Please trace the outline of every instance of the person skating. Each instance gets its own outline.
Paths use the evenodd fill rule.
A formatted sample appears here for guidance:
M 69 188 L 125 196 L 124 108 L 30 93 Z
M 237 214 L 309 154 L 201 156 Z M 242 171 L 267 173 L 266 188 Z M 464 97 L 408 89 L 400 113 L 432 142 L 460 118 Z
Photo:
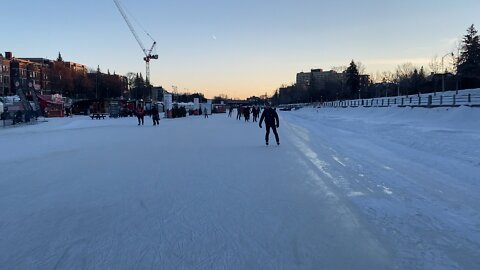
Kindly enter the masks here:
M 207 108 L 204 108 L 203 113 L 204 113 L 204 117 L 207 118 L 209 117 L 208 114 Z
M 144 118 L 145 112 L 143 107 L 143 103 L 139 103 L 139 104 L 136 109 L 136 114 L 138 121 L 138 125 L 143 125 L 144 123 Z
M 155 125 L 159 125 L 159 121 L 160 119 L 158 107 L 159 106 L 155 105 L 152 108 L 152 117 L 154 127 Z
M 229 109 L 228 117 L 231 117 L 232 116 L 233 106 L 230 106 Z
M 249 122 L 250 116 L 250 108 L 248 107 L 244 107 L 243 111 L 245 120 L 247 122 Z
M 270 130 L 271 128 L 274 134 L 278 146 L 280 144 L 277 129 L 279 126 L 279 120 L 277 112 L 267 103 L 262 113 L 259 124 L 259 127 L 262 128 L 262 122 L 265 120 L 266 131 L 265 140 L 267 146 L 269 143 L 269 138 Z
M 240 120 L 241 119 L 242 113 L 242 107 L 238 106 L 237 109 L 237 118 L 235 119 Z
M 257 122 L 258 114 L 259 116 L 259 109 L 255 106 L 253 106 L 252 109 L 253 122 Z

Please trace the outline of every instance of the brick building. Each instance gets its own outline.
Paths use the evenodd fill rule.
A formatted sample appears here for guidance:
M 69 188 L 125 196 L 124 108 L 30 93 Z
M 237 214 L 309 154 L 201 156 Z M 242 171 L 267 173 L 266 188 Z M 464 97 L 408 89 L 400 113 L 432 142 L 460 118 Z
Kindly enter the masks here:
M 10 60 L 5 57 L 1 54 L 0 55 L 0 96 L 5 96 L 10 95 L 11 91 L 10 81 Z
M 88 73 L 88 69 L 86 65 L 68 61 L 64 61 L 59 52 L 57 60 L 52 60 L 44 58 L 15 58 L 11 52 L 6 52 L 5 55 L 0 54 L 0 96 L 16 95 L 19 88 L 26 89 L 36 89 L 40 94 L 47 95 L 58 93 L 77 98 L 86 98 L 128 96 L 128 81 L 127 77 L 115 74 L 93 73 Z M 78 80 L 73 83 L 69 83 L 68 79 Z M 94 91 L 92 93 L 91 82 L 93 82 Z M 69 74 L 68 70 L 75 74 Z M 87 83 L 85 80 L 91 80 Z

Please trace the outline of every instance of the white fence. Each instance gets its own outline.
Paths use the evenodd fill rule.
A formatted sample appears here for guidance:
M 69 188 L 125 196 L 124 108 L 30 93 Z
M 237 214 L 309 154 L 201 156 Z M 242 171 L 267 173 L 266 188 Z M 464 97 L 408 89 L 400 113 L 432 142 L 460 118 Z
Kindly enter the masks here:
M 468 89 L 470 90 L 453 91 L 422 94 L 405 96 L 387 97 L 367 99 L 345 100 L 341 100 L 321 103 L 320 106 L 325 107 L 390 107 L 394 106 L 399 107 L 425 107 L 429 108 L 436 107 L 454 107 L 465 106 L 480 107 L 480 89 Z

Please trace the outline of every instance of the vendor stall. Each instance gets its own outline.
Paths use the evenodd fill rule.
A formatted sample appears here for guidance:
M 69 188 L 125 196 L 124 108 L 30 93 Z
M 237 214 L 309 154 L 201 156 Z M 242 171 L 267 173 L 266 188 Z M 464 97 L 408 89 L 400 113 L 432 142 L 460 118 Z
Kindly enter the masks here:
M 38 95 L 38 97 L 41 109 L 46 117 L 64 117 L 64 103 L 62 99 L 61 95 Z

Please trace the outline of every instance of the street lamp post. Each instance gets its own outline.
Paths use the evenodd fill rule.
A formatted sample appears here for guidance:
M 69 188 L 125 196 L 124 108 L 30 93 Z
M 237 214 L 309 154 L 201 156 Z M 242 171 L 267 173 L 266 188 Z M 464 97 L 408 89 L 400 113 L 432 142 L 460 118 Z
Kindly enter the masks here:
M 441 60 L 442 72 L 442 92 L 446 91 L 445 90 L 445 74 L 446 70 L 444 68 L 444 58 L 447 56 L 452 55 L 453 57 L 453 53 L 448 53 L 444 55 Z
M 95 88 L 95 99 L 98 99 L 98 76 L 99 70 L 97 69 L 96 77 Z

